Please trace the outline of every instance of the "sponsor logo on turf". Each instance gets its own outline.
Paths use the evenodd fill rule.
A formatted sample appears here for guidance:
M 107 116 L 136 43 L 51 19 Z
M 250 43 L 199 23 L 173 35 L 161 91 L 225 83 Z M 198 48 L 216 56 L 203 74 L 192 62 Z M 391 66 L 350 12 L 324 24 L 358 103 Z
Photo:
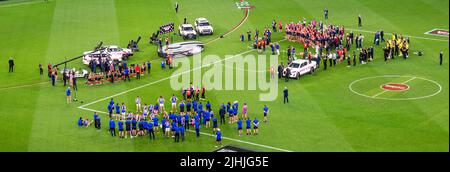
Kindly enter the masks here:
M 447 36 L 447 37 L 449 36 L 449 32 L 448 30 L 440 29 L 434 29 L 425 33 L 426 34 L 432 35 L 443 36 Z
M 388 84 L 384 84 L 380 87 L 384 90 L 391 91 L 404 91 L 409 89 L 409 85 L 400 83 L 386 83 Z
M 240 2 L 236 2 L 236 5 L 238 9 L 250 9 L 255 7 L 253 5 L 252 7 L 248 1 L 247 1 L 241 0 Z

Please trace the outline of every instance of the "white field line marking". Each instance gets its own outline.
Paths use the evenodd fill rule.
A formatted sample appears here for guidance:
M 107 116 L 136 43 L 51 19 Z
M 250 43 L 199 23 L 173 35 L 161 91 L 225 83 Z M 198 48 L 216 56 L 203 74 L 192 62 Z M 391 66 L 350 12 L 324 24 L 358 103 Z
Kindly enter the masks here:
M 390 98 L 376 97 L 372 99 L 387 100 L 399 101 L 408 100 L 417 100 L 432 97 L 440 93 L 443 89 L 442 85 L 441 85 L 437 82 L 432 80 L 420 77 L 416 77 L 418 79 L 424 80 L 430 82 L 434 84 L 438 87 L 438 90 L 435 92 L 429 95 L 417 97 L 405 98 Z M 353 93 L 357 95 L 362 96 L 368 98 L 372 98 L 372 96 L 366 95 L 358 92 L 353 89 L 353 85 L 364 80 L 376 78 L 380 78 L 399 77 L 414 77 L 414 76 L 393 75 L 392 75 L 379 75 L 381 76 L 377 76 L 367 77 L 361 78 L 354 81 L 349 84 L 348 89 Z
M 422 37 L 416 36 L 404 35 L 404 37 L 407 37 L 419 39 L 429 40 L 438 41 L 445 42 L 449 42 L 449 40 L 447 39 L 438 39 L 432 38 Z M 374 31 L 361 30 L 357 29 L 348 29 L 346 30 L 353 31 L 361 32 L 372 33 L 377 33 Z M 387 35 L 392 35 L 392 33 L 384 33 Z
M 92 102 L 80 106 L 77 108 L 83 108 L 90 105 L 118 96 L 132 91 L 146 87 L 163 81 L 171 78 L 176 77 L 185 73 L 187 73 L 203 68 L 203 67 L 218 63 L 234 58 L 234 57 L 249 53 L 250 52 L 254 51 L 253 48 L 252 50 L 248 50 L 239 54 L 226 58 L 222 59 L 212 63 L 206 64 L 203 65 L 177 74 L 169 76 L 170 77 L 163 78 L 159 80 L 143 85 L 115 94 Z M 276 42 L 279 42 L 284 41 L 285 39 L 281 40 Z
M 25 5 L 35 4 L 39 3 L 43 3 L 46 1 L 30 1 L 28 2 L 24 2 L 9 4 L 0 5 L 0 8 L 7 7 L 11 7 Z M 47 1 L 50 2 L 54 0 L 52 0 Z
M 32 86 L 39 85 L 47 83 L 51 83 L 47 81 L 48 82 L 43 82 L 31 84 L 22 85 L 9 87 L 0 88 L 0 91 L 12 89 L 21 88 L 28 87 Z
M 374 98 L 388 91 L 389 90 L 385 90 L 371 97 L 372 98 Z M 408 80 L 402 83 L 403 84 L 405 84 L 417 78 L 418 77 L 413 77 Z
M 245 141 L 240 140 L 227 137 L 221 137 L 224 139 L 247 144 L 257 146 L 274 150 L 285 152 L 292 152 L 292 151 L 284 149 L 274 147 L 260 144 L 255 143 L 251 142 Z M 80 109 L 86 110 L 88 111 L 100 113 L 105 114 L 109 114 L 106 112 L 93 110 L 88 108 L 80 107 Z M 208 136 L 215 137 L 215 135 L 207 133 L 200 132 L 200 134 Z M 195 131 L 191 130 L 185 130 L 187 131 L 195 133 Z

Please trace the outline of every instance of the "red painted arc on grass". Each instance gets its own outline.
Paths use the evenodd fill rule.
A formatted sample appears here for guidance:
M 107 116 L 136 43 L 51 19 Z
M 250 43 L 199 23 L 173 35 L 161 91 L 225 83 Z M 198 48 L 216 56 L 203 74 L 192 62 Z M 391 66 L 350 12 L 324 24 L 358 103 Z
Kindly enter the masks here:
M 404 91 L 409 89 L 410 88 L 409 85 L 401 83 L 386 83 L 388 84 L 384 84 L 380 87 L 384 90 L 391 91 Z

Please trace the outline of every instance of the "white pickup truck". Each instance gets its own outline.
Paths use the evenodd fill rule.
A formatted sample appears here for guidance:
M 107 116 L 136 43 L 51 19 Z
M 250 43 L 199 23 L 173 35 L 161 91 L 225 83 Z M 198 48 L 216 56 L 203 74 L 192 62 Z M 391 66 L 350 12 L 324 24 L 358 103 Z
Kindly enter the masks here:
M 194 28 L 191 24 L 183 24 L 179 26 L 179 33 L 183 38 L 183 39 L 187 40 L 185 39 L 196 39 L 197 35 L 197 33 Z
M 200 35 L 212 35 L 213 33 L 213 27 L 211 26 L 209 21 L 205 18 L 197 18 L 195 21 L 195 25 L 197 33 Z
M 316 69 L 317 67 L 316 61 L 312 61 L 301 59 L 297 59 L 290 63 L 283 71 L 283 76 L 286 76 L 287 71 L 285 70 L 289 69 L 290 71 L 290 78 L 294 78 L 298 79 L 301 76 L 308 73 L 312 74 Z

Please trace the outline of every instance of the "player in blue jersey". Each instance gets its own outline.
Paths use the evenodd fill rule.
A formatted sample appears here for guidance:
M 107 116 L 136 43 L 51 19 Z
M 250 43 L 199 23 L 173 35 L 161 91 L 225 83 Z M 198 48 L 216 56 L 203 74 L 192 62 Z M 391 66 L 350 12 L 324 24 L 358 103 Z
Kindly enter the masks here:
M 128 118 L 127 119 L 125 122 L 126 127 L 125 140 L 127 137 L 128 136 L 132 137 L 131 136 L 131 120 L 132 119 Z
M 199 137 L 200 137 L 200 121 L 199 120 L 195 120 L 195 124 L 196 136 Z
M 237 129 L 240 137 L 242 134 L 242 127 L 243 123 L 241 119 L 239 118 L 237 122 Z
M 220 146 L 221 148 L 222 144 L 221 142 L 222 138 L 221 135 L 222 137 L 222 135 L 219 128 L 218 127 L 216 134 L 216 140 L 217 146 L 215 147 Z
M 265 104 L 263 110 L 264 116 L 264 120 L 263 118 L 264 123 L 267 123 L 268 119 L 267 116 L 269 112 L 269 109 Z
M 115 125 L 115 121 L 111 118 L 110 117 L 109 126 L 109 130 L 111 134 L 111 136 L 115 137 L 116 136 Z
M 246 135 L 251 135 L 251 122 L 250 118 L 247 118 L 246 123 Z
M 156 115 L 152 118 L 153 124 L 154 133 L 155 132 L 159 132 L 158 117 Z
M 256 117 L 253 122 L 253 127 L 254 125 L 253 129 L 254 127 L 254 135 L 257 135 L 258 133 L 259 122 Z
M 217 132 L 218 124 L 218 120 L 215 116 L 212 121 L 213 121 L 213 133 Z
M 119 105 L 117 102 L 114 109 L 115 109 L 115 114 L 116 120 L 119 120 L 120 118 L 120 110 L 121 110 Z
M 124 134 L 123 121 L 121 118 L 119 121 L 118 119 L 118 124 L 119 134 L 119 138 L 124 138 Z

